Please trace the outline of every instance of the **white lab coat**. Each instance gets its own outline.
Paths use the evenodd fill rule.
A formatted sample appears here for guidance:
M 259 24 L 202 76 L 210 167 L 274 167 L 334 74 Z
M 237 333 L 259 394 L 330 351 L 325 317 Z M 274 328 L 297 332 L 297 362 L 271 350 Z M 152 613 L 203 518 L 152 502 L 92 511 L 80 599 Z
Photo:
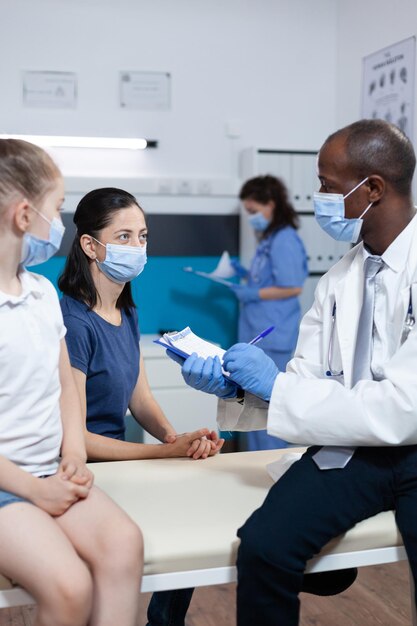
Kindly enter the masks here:
M 243 406 L 231 401 L 220 401 L 218 419 L 221 430 L 246 430 L 267 428 L 268 433 L 293 443 L 305 445 L 383 446 L 417 444 L 417 330 L 413 329 L 402 343 L 402 334 L 409 303 L 410 285 L 412 290 L 414 310 L 417 304 L 417 218 L 413 218 L 414 228 L 405 269 L 399 277 L 397 293 L 389 295 L 393 300 L 392 314 L 387 321 L 387 349 L 390 357 L 383 366 L 383 381 L 363 380 L 351 388 L 353 360 L 363 292 L 363 256 L 362 243 L 356 246 L 321 279 L 316 290 L 314 304 L 302 321 L 295 355 L 287 367 L 287 372 L 277 375 L 268 411 L 268 404 L 248 394 Z M 345 376 L 338 378 L 326 377 L 328 351 L 332 324 L 332 309 L 335 299 L 337 304 L 337 320 L 334 331 L 332 368 L 343 371 Z

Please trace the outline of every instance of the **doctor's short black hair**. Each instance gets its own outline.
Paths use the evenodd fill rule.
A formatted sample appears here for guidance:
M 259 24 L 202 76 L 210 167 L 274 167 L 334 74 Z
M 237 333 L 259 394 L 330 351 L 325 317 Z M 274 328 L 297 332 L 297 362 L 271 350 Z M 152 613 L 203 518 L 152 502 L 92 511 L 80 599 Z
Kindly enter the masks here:
M 416 163 L 415 153 L 411 142 L 405 134 L 395 125 L 380 119 L 363 119 L 338 130 L 327 138 L 325 144 L 342 135 L 346 137 L 346 155 L 352 168 L 357 171 L 358 180 L 373 174 L 378 174 L 388 182 L 401 195 L 409 195 L 411 191 L 411 185 Z

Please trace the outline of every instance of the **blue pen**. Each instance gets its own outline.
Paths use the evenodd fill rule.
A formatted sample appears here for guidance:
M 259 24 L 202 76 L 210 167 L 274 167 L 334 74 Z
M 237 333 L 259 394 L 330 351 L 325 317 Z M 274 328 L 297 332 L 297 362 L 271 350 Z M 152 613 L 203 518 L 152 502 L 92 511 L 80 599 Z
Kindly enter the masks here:
M 272 332 L 275 328 L 275 326 L 270 326 L 255 337 L 248 343 L 252 345 L 255 344 Z

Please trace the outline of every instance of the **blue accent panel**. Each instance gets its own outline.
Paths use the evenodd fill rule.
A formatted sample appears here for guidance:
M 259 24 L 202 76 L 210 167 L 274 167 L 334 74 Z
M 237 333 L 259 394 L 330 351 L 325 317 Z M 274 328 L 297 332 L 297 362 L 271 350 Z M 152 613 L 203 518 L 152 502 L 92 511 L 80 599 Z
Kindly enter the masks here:
M 57 285 L 58 279 L 64 268 L 66 257 L 59 256 L 55 256 L 46 262 L 40 265 L 34 266 L 27 269 L 33 272 L 44 276 L 51 281 L 57 290 L 61 298 L 61 294 L 62 295 L 59 291 Z
M 179 330 L 189 325 L 197 335 L 219 344 L 226 349 L 236 341 L 238 308 L 235 296 L 228 288 L 205 279 L 183 271 L 183 266 L 189 266 L 202 271 L 211 272 L 216 266 L 219 258 L 207 257 L 151 257 L 142 275 L 132 283 L 133 296 L 138 308 L 141 333 L 153 333 L 162 330 Z
M 137 305 L 141 333 L 157 333 L 161 330 L 180 330 L 188 325 L 198 335 L 210 341 L 218 343 L 226 349 L 236 341 L 238 308 L 235 296 L 228 288 L 182 270 L 183 266 L 190 266 L 201 271 L 211 272 L 217 264 L 219 258 L 211 257 L 188 257 L 150 257 L 143 273 L 132 282 L 132 291 L 134 300 Z M 63 269 L 66 257 L 54 257 L 47 262 L 32 268 L 34 272 L 44 275 L 57 287 L 57 280 Z

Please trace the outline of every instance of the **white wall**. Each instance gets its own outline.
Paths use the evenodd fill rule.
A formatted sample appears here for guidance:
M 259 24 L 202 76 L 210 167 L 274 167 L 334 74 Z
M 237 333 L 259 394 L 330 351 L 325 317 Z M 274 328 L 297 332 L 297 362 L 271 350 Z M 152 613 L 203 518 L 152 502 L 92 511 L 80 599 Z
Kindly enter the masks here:
M 316 149 L 336 125 L 336 46 L 337 3 L 332 0 L 164 0 L 0 0 L 0 19 L 2 26 L 0 53 L 1 98 L 0 103 L 0 132 L 6 132 L 126 136 L 142 136 L 160 141 L 160 148 L 140 154 L 122 153 L 117 154 L 70 151 L 59 153 L 66 174 L 76 175 L 145 175 L 234 177 L 237 173 L 237 152 L 248 145 L 287 149 Z M 79 78 L 79 102 L 76 111 L 42 110 L 23 108 L 21 96 L 21 70 L 75 71 Z M 172 110 L 167 112 L 127 111 L 118 108 L 118 71 L 127 70 L 171 71 L 173 89 Z M 224 132 L 226 123 L 237 120 L 242 135 L 237 139 L 229 139 Z
M 341 127 L 360 118 L 362 67 L 362 58 L 392 44 L 417 34 L 417 4 L 416 0 L 350 0 L 339 0 L 337 68 L 337 104 L 336 119 L 337 127 Z M 417 117 L 414 125 L 417 126 Z

